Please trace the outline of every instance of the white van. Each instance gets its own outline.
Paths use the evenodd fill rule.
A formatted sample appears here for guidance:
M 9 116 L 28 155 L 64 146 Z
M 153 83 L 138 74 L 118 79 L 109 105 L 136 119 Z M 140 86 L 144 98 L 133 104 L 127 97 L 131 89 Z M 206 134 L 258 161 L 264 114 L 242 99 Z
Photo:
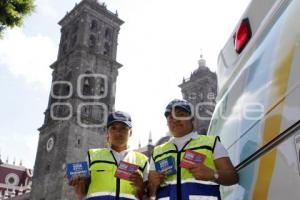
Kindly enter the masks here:
M 222 142 L 228 150 L 230 157 L 239 173 L 240 179 L 239 183 L 233 186 L 221 188 L 222 199 L 286 200 L 300 200 L 300 83 L 300 0 L 253 0 L 248 7 L 219 55 L 217 72 L 219 91 L 216 108 L 212 118 L 208 134 L 219 135 Z

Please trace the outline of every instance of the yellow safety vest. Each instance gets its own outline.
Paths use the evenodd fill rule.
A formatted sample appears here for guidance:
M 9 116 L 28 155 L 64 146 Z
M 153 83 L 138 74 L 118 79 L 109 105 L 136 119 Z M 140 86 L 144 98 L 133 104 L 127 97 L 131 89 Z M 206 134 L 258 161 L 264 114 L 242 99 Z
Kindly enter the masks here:
M 114 177 L 114 175 L 118 166 L 113 154 L 110 150 L 106 148 L 100 149 L 91 149 L 88 151 L 91 180 L 88 191 L 86 199 L 89 200 L 114 199 L 119 200 L 126 199 L 137 199 L 137 191 L 135 187 L 131 185 L 129 181 L 121 179 Z M 144 155 L 138 152 L 131 151 L 127 154 L 123 160 L 125 161 L 139 166 L 138 172 L 143 178 L 143 173 L 147 164 L 148 158 Z
M 192 150 L 206 155 L 206 159 L 204 161 L 204 165 L 212 169 L 215 169 L 215 166 L 213 157 L 213 153 L 216 142 L 220 137 L 215 136 L 200 135 L 188 141 L 182 150 L 178 151 L 176 146 L 170 141 L 158 146 L 154 148 L 153 156 L 153 161 L 156 162 L 170 156 L 174 158 L 177 172 L 176 174 L 166 177 L 165 181 L 160 187 L 157 193 L 157 199 L 168 197 L 171 200 L 182 200 L 200 197 L 200 196 L 211 197 L 215 197 L 218 199 L 220 199 L 219 185 L 213 182 L 196 180 L 190 172 L 186 169 L 180 167 L 180 162 L 186 150 Z

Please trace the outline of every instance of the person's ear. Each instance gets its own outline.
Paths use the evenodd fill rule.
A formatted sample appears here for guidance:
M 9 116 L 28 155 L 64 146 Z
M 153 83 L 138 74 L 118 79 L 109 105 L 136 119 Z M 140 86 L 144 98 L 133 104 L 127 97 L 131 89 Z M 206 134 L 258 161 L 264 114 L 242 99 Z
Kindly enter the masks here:
M 129 135 L 131 138 L 132 134 L 132 129 L 130 129 L 129 131 Z

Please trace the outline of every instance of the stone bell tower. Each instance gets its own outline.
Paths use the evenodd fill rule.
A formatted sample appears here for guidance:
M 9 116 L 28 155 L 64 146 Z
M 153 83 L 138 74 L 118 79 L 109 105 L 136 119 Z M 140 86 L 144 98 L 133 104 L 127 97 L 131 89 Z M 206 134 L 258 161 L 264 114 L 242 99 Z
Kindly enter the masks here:
M 198 62 L 198 67 L 195 71 L 191 73 L 191 76 L 187 79 L 183 79 L 183 82 L 179 86 L 182 92 L 183 98 L 190 102 L 193 106 L 194 110 L 194 129 L 200 134 L 206 134 L 208 129 L 209 124 L 215 107 L 216 102 L 215 99 L 217 95 L 217 78 L 216 73 L 212 72 L 206 65 L 206 62 L 201 52 L 200 58 Z
M 68 200 L 75 199 L 73 191 L 67 184 L 67 180 L 64 178 L 65 172 L 64 168 L 67 163 L 85 160 L 88 148 L 102 147 L 106 145 L 105 128 L 107 113 L 114 110 L 115 98 L 115 89 L 118 70 L 122 65 L 116 61 L 116 57 L 118 41 L 118 34 L 123 21 L 119 19 L 117 13 L 113 13 L 108 10 L 105 4 L 101 4 L 96 0 L 83 0 L 67 13 L 59 23 L 61 26 L 61 38 L 57 60 L 49 67 L 53 69 L 52 78 L 52 86 L 48 106 L 45 112 L 45 119 L 40 131 L 34 171 L 32 190 L 30 199 L 35 200 Z

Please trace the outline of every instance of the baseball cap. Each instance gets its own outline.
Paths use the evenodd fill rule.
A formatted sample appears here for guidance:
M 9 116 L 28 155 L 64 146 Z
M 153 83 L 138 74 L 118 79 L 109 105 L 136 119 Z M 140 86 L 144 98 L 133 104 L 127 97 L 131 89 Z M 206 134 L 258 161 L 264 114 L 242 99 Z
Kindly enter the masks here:
M 107 127 L 109 127 L 112 123 L 117 122 L 121 122 L 125 124 L 129 127 L 132 128 L 131 122 L 131 118 L 129 114 L 125 112 L 120 111 L 116 111 L 114 112 L 113 112 L 108 115 L 107 122 Z
M 172 109 L 176 108 L 180 108 L 184 110 L 190 114 L 192 114 L 192 111 L 190 103 L 188 101 L 179 99 L 176 99 L 172 100 L 166 107 L 165 112 L 164 114 L 166 118 L 172 111 Z

